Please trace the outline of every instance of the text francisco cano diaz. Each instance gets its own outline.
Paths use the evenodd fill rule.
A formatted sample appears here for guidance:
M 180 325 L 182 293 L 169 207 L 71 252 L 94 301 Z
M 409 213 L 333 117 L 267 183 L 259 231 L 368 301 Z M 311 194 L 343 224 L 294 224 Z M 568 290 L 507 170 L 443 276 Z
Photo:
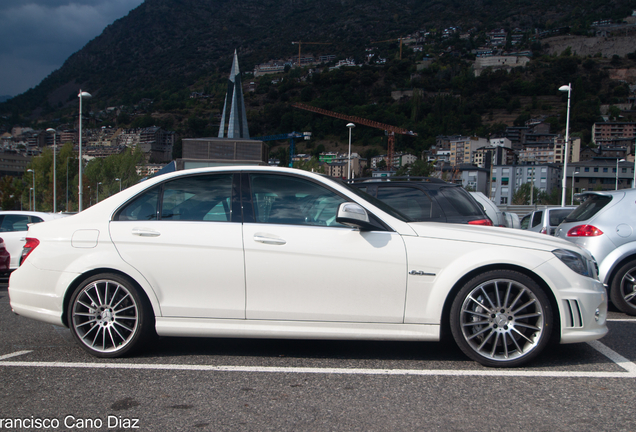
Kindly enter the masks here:
M 13 430 L 18 429 L 27 430 L 31 429 L 36 430 L 54 430 L 58 429 L 65 430 L 92 430 L 105 428 L 132 429 L 139 429 L 139 419 L 135 418 L 125 418 L 121 416 L 109 415 L 105 418 L 82 418 L 71 415 L 67 415 L 62 418 L 49 418 L 32 416 L 21 418 L 0 418 L 0 430 L 5 429 Z

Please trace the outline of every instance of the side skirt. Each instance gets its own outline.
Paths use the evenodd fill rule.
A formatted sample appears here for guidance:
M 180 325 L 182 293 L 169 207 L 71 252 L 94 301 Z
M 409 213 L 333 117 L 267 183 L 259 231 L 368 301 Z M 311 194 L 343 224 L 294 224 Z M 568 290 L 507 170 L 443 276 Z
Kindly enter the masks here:
M 206 319 L 174 318 L 156 317 L 156 331 L 159 336 L 192 337 L 260 338 L 342 340 L 391 340 L 414 341 L 438 341 L 440 337 L 440 326 L 436 324 L 392 324 L 370 323 L 324 322 L 250 320 Z

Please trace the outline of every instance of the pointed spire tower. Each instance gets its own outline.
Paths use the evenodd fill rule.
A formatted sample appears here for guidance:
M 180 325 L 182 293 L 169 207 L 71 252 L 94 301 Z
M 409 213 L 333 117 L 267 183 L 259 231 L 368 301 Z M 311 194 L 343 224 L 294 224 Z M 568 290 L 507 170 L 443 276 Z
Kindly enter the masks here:
M 228 88 L 223 109 L 218 138 L 240 138 L 249 139 L 249 134 L 241 82 L 237 54 L 235 49 L 231 73 L 228 82 Z

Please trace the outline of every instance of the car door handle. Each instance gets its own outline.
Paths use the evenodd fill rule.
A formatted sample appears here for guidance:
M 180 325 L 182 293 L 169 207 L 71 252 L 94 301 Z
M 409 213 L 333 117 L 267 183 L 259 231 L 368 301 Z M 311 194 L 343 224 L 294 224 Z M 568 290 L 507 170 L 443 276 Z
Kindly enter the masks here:
M 133 228 L 132 231 L 132 235 L 144 237 L 156 237 L 161 236 L 159 232 L 143 228 Z
M 253 236 L 254 241 L 266 244 L 278 245 L 282 245 L 286 244 L 286 241 L 282 239 L 278 238 L 274 238 L 256 234 L 254 237 Z

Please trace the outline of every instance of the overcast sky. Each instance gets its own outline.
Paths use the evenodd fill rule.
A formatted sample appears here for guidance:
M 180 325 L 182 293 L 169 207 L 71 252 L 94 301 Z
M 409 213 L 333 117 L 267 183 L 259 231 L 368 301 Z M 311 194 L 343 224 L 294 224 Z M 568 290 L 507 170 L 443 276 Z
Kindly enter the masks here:
M 65 60 L 102 32 L 107 25 L 124 16 L 141 4 L 144 0 L 0 0 L 0 96 L 5 95 L 15 96 L 24 92 L 38 84 L 53 71 L 61 67 Z

